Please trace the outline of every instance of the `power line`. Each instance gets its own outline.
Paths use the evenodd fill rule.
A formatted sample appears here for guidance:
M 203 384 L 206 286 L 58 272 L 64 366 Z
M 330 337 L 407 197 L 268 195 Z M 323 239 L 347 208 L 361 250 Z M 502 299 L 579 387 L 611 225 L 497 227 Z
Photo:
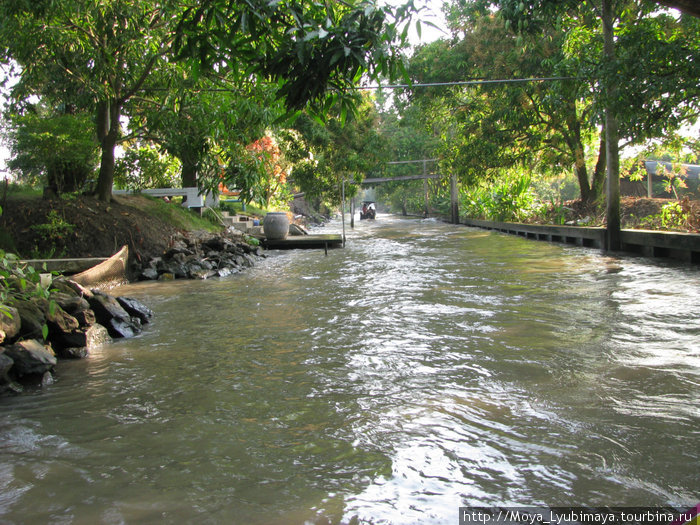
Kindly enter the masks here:
M 536 77 L 534 78 L 500 79 L 486 80 L 461 81 L 447 82 L 423 83 L 403 84 L 368 86 L 360 86 L 353 88 L 359 90 L 401 89 L 410 89 L 418 87 L 438 87 L 459 86 L 476 85 L 495 84 L 516 83 L 539 82 L 565 80 L 575 80 L 577 77 Z
M 407 89 L 427 87 L 440 87 L 461 86 L 478 85 L 499 84 L 518 83 L 539 82 L 569 80 L 575 80 L 577 77 L 534 77 L 532 78 L 498 79 L 486 80 L 453 81 L 449 82 L 420 83 L 404 84 L 395 84 L 368 86 L 354 86 L 347 89 L 353 90 L 369 90 L 392 89 Z M 194 88 L 187 90 L 190 92 L 238 92 L 243 90 L 239 87 L 221 88 Z M 152 91 L 157 92 L 171 90 L 167 88 L 150 87 L 152 88 L 143 88 L 143 91 Z M 275 84 L 267 83 L 262 83 L 267 86 L 275 86 Z M 334 87 L 329 90 L 337 90 Z
M 397 164 L 420 163 L 433 162 L 440 160 L 439 159 L 433 158 L 431 159 L 420 159 L 416 160 L 394 161 L 389 162 L 385 163 L 390 165 Z

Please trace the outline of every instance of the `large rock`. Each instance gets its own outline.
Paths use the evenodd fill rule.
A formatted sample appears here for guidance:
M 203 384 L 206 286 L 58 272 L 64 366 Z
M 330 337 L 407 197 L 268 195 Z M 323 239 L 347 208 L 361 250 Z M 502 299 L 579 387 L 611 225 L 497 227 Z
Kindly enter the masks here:
M 111 337 L 117 338 L 132 337 L 141 332 L 141 323 L 138 317 L 132 317 L 119 303 L 116 298 L 94 290 L 93 298 L 89 300 L 91 306 L 95 314 L 98 323 L 106 327 Z
M 14 364 L 14 360 L 6 354 L 4 348 L 0 348 L 0 383 L 4 383 L 7 378 L 7 375 L 9 371 Z
M 88 327 L 94 325 L 96 322 L 96 316 L 92 310 L 88 309 L 80 312 L 77 312 L 74 316 L 78 322 L 81 327 Z
M 105 327 L 99 324 L 93 324 L 92 326 L 80 329 L 68 334 L 65 334 L 55 342 L 55 350 L 58 356 L 65 358 L 84 358 L 93 350 L 103 345 L 112 341 L 108 331 Z
M 85 298 L 78 295 L 62 292 L 55 292 L 51 294 L 50 299 L 54 300 L 64 311 L 73 316 L 78 313 L 90 309 L 89 303 Z
M 58 304 L 48 307 L 48 312 L 45 312 L 46 317 L 46 321 L 49 331 L 50 336 L 55 336 L 71 332 L 79 328 L 79 323 L 77 319 L 65 311 Z
M 20 338 L 33 339 L 43 338 L 43 328 L 46 323 L 46 318 L 43 307 L 43 302 L 41 302 L 42 306 L 39 305 L 39 301 L 33 300 L 29 301 L 19 301 L 14 304 L 19 313 L 21 320 Z
M 222 237 L 215 237 L 206 240 L 201 244 L 205 247 L 215 251 L 224 251 L 228 246 L 232 246 L 234 244 L 230 241 Z
M 119 303 L 115 297 L 99 292 L 94 294 L 92 298 L 89 301 L 91 308 L 95 314 L 97 322 L 105 326 L 109 320 L 115 318 L 127 321 L 130 321 L 130 315 Z
M 52 283 L 52 288 L 56 289 L 61 292 L 79 296 L 88 300 L 93 296 L 93 292 L 76 282 L 64 277 L 59 277 L 61 278 L 54 279 Z
M 10 378 L 9 372 L 14 364 L 13 359 L 6 355 L 4 348 L 0 348 L 0 394 L 5 394 L 9 393 L 16 394 L 23 392 L 23 387 Z
M 149 308 L 135 299 L 124 297 L 116 297 L 118 302 L 130 316 L 139 318 L 143 324 L 147 324 L 154 316 L 154 312 Z
M 1 342 L 8 341 L 12 341 L 19 335 L 21 328 L 21 318 L 19 312 L 15 307 L 5 307 L 7 311 L 3 312 L 0 311 L 0 330 L 4 335 L 0 341 Z
M 5 354 L 13 360 L 12 372 L 20 377 L 27 375 L 38 374 L 42 375 L 46 372 L 52 370 L 57 361 L 53 351 L 37 340 L 33 339 L 19 342 L 5 348 Z
M 115 338 L 129 338 L 134 336 L 141 332 L 140 322 L 138 324 L 138 318 L 129 319 L 128 321 L 118 318 L 113 318 L 108 320 L 105 326 L 108 331 L 109 335 Z
M 159 276 L 158 270 L 150 267 L 143 270 L 140 275 L 140 279 L 145 280 L 157 280 Z

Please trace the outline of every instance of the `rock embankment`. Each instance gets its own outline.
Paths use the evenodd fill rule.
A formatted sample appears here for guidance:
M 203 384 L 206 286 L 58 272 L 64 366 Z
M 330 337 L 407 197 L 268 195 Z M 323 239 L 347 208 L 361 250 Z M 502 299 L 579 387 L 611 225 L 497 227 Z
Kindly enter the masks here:
M 150 309 L 136 300 L 124 297 L 115 297 L 98 290 L 89 290 L 66 278 L 59 278 L 52 281 L 50 297 L 34 297 L 24 300 L 15 300 L 8 306 L 9 314 L 0 316 L 0 394 L 23 392 L 24 388 L 53 383 L 53 371 L 59 358 L 84 358 L 94 349 L 117 338 L 132 337 L 141 332 L 142 326 L 151 320 L 153 313 Z
M 11 303 L 4 306 L 5 312 L 0 312 L 0 394 L 19 393 L 25 389 L 52 383 L 54 370 L 59 358 L 84 358 L 94 349 L 117 338 L 126 338 L 136 336 L 153 316 L 153 312 L 138 301 L 124 297 L 115 297 L 96 289 L 90 290 L 67 278 L 61 277 L 53 280 L 49 287 L 51 291 L 48 297 L 31 297 L 23 300 L 13 299 Z M 204 279 L 215 276 L 224 277 L 254 266 L 256 258 L 265 256 L 261 247 L 247 242 L 239 233 L 231 232 L 222 235 L 203 232 L 180 233 L 171 240 L 169 247 L 161 256 L 139 261 L 131 271 L 132 276 L 141 280 Z
M 250 244 L 244 240 L 241 234 L 231 230 L 225 235 L 200 232 L 179 235 L 171 240 L 169 249 L 160 256 L 143 261 L 134 268 L 132 273 L 140 280 L 201 279 L 206 279 L 212 277 L 224 277 L 254 266 L 256 257 L 264 257 L 264 252 L 260 246 Z

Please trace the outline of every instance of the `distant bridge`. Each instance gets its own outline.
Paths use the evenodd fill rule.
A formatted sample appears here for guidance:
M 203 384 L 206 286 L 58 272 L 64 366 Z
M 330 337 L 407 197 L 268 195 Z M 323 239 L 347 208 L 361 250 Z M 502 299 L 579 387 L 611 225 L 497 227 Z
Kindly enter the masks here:
M 413 180 L 430 179 L 434 179 L 441 178 L 441 174 L 432 174 L 412 175 L 406 176 L 384 177 L 377 177 L 365 178 L 360 184 L 372 184 L 389 182 L 396 181 L 406 181 Z

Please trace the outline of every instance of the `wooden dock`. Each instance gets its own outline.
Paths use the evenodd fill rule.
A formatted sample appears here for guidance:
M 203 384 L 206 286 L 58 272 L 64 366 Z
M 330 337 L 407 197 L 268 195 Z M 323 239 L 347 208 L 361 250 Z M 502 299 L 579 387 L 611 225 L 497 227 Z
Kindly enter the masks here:
M 341 247 L 343 243 L 342 235 L 338 234 L 323 234 L 315 235 L 309 235 L 289 236 L 285 239 L 281 240 L 275 240 L 263 239 L 261 242 L 264 247 L 268 249 L 325 249 Z

